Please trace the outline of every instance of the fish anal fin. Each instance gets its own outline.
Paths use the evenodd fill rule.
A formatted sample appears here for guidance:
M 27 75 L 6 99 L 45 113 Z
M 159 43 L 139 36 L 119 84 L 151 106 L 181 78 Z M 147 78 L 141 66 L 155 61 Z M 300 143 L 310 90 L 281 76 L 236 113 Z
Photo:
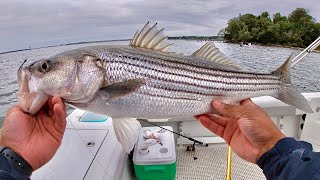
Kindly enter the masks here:
M 129 118 L 114 118 L 116 119 L 112 119 L 113 126 L 116 136 L 118 140 L 121 144 L 125 151 L 128 153 L 132 150 L 134 146 L 137 141 L 139 135 L 139 131 L 141 127 L 141 126 L 140 122 L 135 119 Z
M 199 58 L 204 59 L 215 62 L 215 63 L 226 66 L 233 69 L 238 70 L 242 70 L 242 68 L 238 64 L 234 62 L 230 59 L 226 57 L 223 53 L 221 53 L 217 47 L 216 48 L 213 42 L 208 42 L 191 55 Z
M 168 44 L 168 37 L 163 34 L 164 27 L 158 31 L 157 24 L 156 22 L 151 28 L 148 21 L 141 31 L 138 30 L 135 34 L 133 38 L 130 43 L 130 46 L 136 48 L 141 48 L 149 50 L 152 50 L 160 52 L 168 53 L 172 53 L 174 52 L 169 52 L 169 48 L 172 44 Z
M 106 100 L 110 100 L 122 97 L 127 95 L 135 91 L 145 84 L 145 80 L 141 78 L 137 79 L 132 79 L 125 81 L 117 83 L 111 84 L 112 85 L 107 85 L 104 87 L 100 88 L 100 93 Z

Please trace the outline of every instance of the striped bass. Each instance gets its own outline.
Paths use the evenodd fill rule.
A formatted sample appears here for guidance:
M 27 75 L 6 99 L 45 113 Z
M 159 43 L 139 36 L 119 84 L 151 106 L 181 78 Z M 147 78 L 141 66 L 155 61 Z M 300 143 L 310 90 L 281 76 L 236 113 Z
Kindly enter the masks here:
M 173 53 L 169 51 L 169 45 L 166 38 L 163 34 L 163 29 L 157 30 L 157 24 L 150 27 L 148 22 L 141 31 L 137 31 L 129 46 L 121 46 L 109 45 L 85 47 L 60 53 L 50 58 L 37 61 L 27 66 L 21 66 L 18 71 L 19 91 L 19 103 L 23 110 L 31 114 L 35 114 L 47 100 L 49 96 L 60 96 L 66 103 L 81 109 L 112 117 L 116 136 L 127 152 L 131 150 L 138 137 L 138 131 L 141 125 L 135 118 L 154 119 L 163 119 L 186 116 L 192 116 L 205 113 L 213 113 L 210 104 L 213 99 L 218 99 L 226 103 L 237 103 L 245 99 L 260 96 L 272 96 L 288 104 L 296 107 L 306 112 L 312 112 L 306 99 L 291 85 L 290 76 L 290 68 L 291 59 L 289 58 L 276 70 L 270 73 L 256 73 L 245 71 L 241 67 L 225 56 L 216 48 L 212 42 L 207 43 L 191 55 L 186 56 Z

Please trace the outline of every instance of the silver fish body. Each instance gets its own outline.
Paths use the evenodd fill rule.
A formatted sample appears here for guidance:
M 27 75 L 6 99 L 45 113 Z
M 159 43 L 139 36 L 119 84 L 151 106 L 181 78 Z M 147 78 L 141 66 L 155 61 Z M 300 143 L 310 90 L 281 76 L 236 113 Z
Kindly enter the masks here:
M 159 119 L 194 115 L 211 112 L 210 103 L 213 99 L 219 99 L 227 103 L 235 103 L 248 98 L 266 95 L 275 96 L 281 91 L 281 83 L 280 76 L 272 74 L 253 73 L 233 70 L 229 70 L 219 64 L 191 56 L 186 56 L 152 52 L 135 48 L 116 46 L 98 46 L 80 49 L 75 51 L 82 51 L 102 59 L 105 72 L 105 81 L 108 85 L 126 81 L 132 79 L 145 79 L 145 84 L 135 91 L 123 97 L 110 101 L 106 102 L 104 97 L 96 97 L 93 101 L 80 105 L 83 108 L 97 113 L 110 115 L 112 117 L 125 117 L 138 118 Z M 99 92 L 97 96 L 102 96 Z

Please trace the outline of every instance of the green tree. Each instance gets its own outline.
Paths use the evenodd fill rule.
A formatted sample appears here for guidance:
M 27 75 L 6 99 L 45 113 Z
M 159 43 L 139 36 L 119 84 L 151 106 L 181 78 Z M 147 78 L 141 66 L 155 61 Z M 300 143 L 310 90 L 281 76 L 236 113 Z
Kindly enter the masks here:
M 248 32 L 248 28 L 246 25 L 239 33 L 239 40 L 245 42 L 249 41 L 249 39 L 250 41 L 252 37 L 249 31 Z
M 224 39 L 233 42 L 240 42 L 245 41 L 256 42 L 266 44 L 277 44 L 295 46 L 304 47 L 308 45 L 313 42 L 316 38 L 320 36 L 320 23 L 317 23 L 313 17 L 309 13 L 307 9 L 301 8 L 297 8 L 287 17 L 283 16 L 279 13 L 275 13 L 271 19 L 268 12 L 264 12 L 257 16 L 250 14 L 239 15 L 238 17 L 233 18 L 228 21 L 228 26 L 225 28 Z
M 311 16 L 309 14 L 307 10 L 303 8 L 298 8 L 294 10 L 288 17 L 288 21 L 291 23 L 295 23 L 303 25 L 304 23 L 313 22 L 314 22 L 314 18 Z
M 239 41 L 239 31 L 241 31 L 242 27 L 242 25 L 240 21 L 239 22 L 239 18 L 233 18 L 228 21 L 228 26 L 225 30 L 225 39 L 229 40 L 230 41 L 235 42 Z
M 310 35 L 310 33 L 314 31 L 314 27 L 315 22 L 314 18 L 310 15 L 309 14 L 307 10 L 303 8 L 298 8 L 292 12 L 288 17 L 288 21 L 289 21 L 292 27 L 292 29 L 294 33 L 293 45 L 296 46 L 301 46 L 303 47 L 309 45 L 311 42 L 312 44 L 313 39 Z
M 279 13 L 275 13 L 273 16 L 273 23 L 277 24 L 275 23 L 286 22 L 287 21 L 287 17 L 285 16 L 283 16 Z
M 269 15 L 269 13 L 267 12 L 263 12 L 261 15 L 262 18 L 270 18 Z
M 258 15 L 258 19 L 256 23 L 256 27 L 258 27 L 260 29 L 257 35 L 256 40 L 258 42 L 262 43 L 267 44 L 271 43 L 274 36 L 273 32 L 274 33 L 272 28 L 273 24 L 270 18 L 268 13 L 267 12 L 263 12 L 259 17 Z
M 256 22 L 256 17 L 252 14 L 245 14 L 239 17 L 239 21 L 243 23 L 245 27 L 246 26 L 248 29 L 248 31 L 251 31 L 253 27 L 254 29 Z

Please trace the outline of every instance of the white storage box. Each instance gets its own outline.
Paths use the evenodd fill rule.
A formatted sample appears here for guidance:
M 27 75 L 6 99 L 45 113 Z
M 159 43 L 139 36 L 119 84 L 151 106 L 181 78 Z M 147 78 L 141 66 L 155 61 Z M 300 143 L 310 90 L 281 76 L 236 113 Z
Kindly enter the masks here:
M 169 180 L 175 180 L 176 168 L 176 154 L 175 149 L 174 136 L 172 132 L 164 130 L 159 127 L 144 127 L 140 129 L 138 141 L 135 147 L 133 158 L 135 172 L 139 180 L 162 180 L 164 179 Z M 172 127 L 168 126 L 162 127 L 172 131 Z M 150 138 L 145 138 L 146 135 L 150 135 Z

